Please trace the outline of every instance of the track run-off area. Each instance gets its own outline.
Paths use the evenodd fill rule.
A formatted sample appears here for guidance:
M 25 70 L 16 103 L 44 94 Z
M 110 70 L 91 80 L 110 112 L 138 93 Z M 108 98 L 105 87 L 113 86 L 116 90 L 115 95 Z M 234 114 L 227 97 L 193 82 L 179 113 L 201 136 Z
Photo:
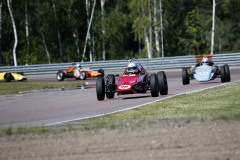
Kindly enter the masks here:
M 58 89 L 54 90 L 24 93 L 9 95 L 0 95 L 0 127 L 3 128 L 10 126 L 14 128 L 21 127 L 28 127 L 51 126 L 73 123 L 79 120 L 127 110 L 156 102 L 164 99 L 169 98 L 183 94 L 200 91 L 202 90 L 238 82 L 240 81 L 240 67 L 230 67 L 231 77 L 231 82 L 227 83 L 222 83 L 220 78 L 207 82 L 198 82 L 195 80 L 191 80 L 189 85 L 182 85 L 182 70 L 178 69 L 164 70 L 166 74 L 168 82 L 168 96 L 151 97 L 150 90 L 145 94 L 121 95 L 117 96 L 115 93 L 115 99 L 106 99 L 103 101 L 98 101 L 96 95 L 96 90 L 94 87 L 96 82 L 96 78 L 86 79 L 85 82 L 87 86 L 86 89 Z M 54 81 L 58 83 L 56 79 L 56 74 L 46 75 L 27 76 L 28 81 Z M 152 70 L 148 73 L 156 73 L 161 70 Z M 121 74 L 123 73 L 119 72 L 113 74 Z M 19 82 L 23 84 L 28 82 Z M 108 71 L 104 74 L 107 75 Z

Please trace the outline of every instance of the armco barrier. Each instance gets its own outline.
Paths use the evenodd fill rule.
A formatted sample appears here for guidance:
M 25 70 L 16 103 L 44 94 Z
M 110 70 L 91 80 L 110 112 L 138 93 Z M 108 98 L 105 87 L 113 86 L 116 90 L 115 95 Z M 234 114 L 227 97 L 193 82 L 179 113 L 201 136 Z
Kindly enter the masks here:
M 192 56 L 186 56 L 166 57 L 162 58 L 144 59 L 139 59 L 140 63 L 147 69 L 161 69 L 178 68 L 190 66 L 196 64 L 196 59 L 195 55 L 190 55 Z M 37 65 L 19 66 L 16 67 L 12 66 L 4 66 L 0 67 L 0 71 L 3 72 L 24 72 L 25 75 L 40 74 L 50 74 L 57 73 L 58 70 L 65 70 L 69 68 L 72 64 L 73 63 L 59 63 L 55 64 L 41 64 Z M 127 66 L 128 62 L 127 60 L 112 60 L 108 61 L 104 61 L 86 62 L 82 62 L 81 61 L 81 66 L 85 68 L 90 68 L 94 70 L 102 69 L 105 70 L 121 70 L 125 68 Z M 219 65 L 228 64 L 231 66 L 239 66 L 240 64 L 240 53 L 230 53 L 228 54 L 216 54 L 212 56 L 212 58 L 215 64 Z M 80 63 L 80 62 L 76 62 L 76 63 Z

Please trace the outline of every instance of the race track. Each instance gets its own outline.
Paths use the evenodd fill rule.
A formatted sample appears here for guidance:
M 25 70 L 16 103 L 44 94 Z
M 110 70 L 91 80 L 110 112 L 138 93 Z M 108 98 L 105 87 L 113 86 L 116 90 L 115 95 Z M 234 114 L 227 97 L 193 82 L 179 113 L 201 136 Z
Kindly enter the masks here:
M 94 88 L 83 89 L 63 90 L 62 89 L 45 92 L 28 93 L 12 95 L 4 95 L 0 96 L 0 127 L 3 128 L 10 126 L 14 128 L 19 127 L 35 127 L 44 125 L 49 126 L 59 125 L 76 122 L 78 120 L 90 117 L 97 116 L 118 111 L 126 110 L 130 108 L 140 107 L 139 106 L 170 97 L 189 92 L 227 84 L 229 83 L 221 83 L 220 77 L 212 81 L 199 83 L 195 80 L 190 81 L 190 85 L 184 86 L 182 84 L 181 69 L 175 69 L 173 70 L 165 70 L 168 80 L 169 94 L 166 96 L 154 97 L 154 99 L 148 91 L 146 94 L 139 94 L 119 96 L 115 95 L 115 98 L 110 100 L 106 99 L 99 102 L 96 97 L 96 89 Z M 46 75 L 42 76 L 27 76 L 29 81 L 54 81 L 58 83 L 54 75 Z M 230 67 L 231 77 L 231 81 L 230 83 L 240 81 L 240 67 Z M 94 86 L 97 79 L 87 79 L 85 82 L 90 86 Z M 158 72 L 156 71 L 152 71 L 149 73 Z

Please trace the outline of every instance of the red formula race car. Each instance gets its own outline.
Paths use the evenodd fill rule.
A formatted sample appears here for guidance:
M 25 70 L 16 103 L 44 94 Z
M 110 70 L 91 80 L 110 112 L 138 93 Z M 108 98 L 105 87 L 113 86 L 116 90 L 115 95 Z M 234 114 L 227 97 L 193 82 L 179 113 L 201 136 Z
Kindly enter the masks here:
M 152 97 L 158 97 L 160 91 L 161 96 L 162 95 L 167 95 L 168 93 L 168 87 L 166 75 L 164 71 L 159 71 L 156 75 L 155 73 L 150 75 L 149 74 L 142 66 L 138 60 L 139 59 L 132 58 L 134 59 L 128 59 L 129 63 L 123 74 L 119 79 L 117 85 L 115 82 L 115 76 L 119 76 L 111 74 L 107 75 L 105 79 L 102 77 L 98 77 L 97 81 L 96 82 L 96 89 L 97 99 L 100 101 L 105 99 L 105 94 L 108 99 L 110 99 L 114 98 L 115 94 L 116 91 L 118 95 L 130 94 L 141 93 L 146 93 L 148 89 L 149 91 L 150 89 Z
M 87 76 L 88 77 L 97 77 L 102 76 L 103 78 L 104 74 L 104 70 L 100 69 L 97 71 L 90 70 L 89 68 L 81 68 L 81 65 L 79 64 L 72 64 L 74 65 L 67 70 L 65 71 L 58 71 L 57 76 L 56 74 L 56 78 L 58 81 L 62 81 L 66 78 L 76 78 L 78 80 L 85 80 Z

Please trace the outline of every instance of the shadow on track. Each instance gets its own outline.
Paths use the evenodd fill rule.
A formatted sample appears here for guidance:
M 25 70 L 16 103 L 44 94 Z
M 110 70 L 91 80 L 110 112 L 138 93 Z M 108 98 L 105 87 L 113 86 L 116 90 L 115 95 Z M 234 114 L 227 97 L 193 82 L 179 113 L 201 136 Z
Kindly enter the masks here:
M 138 96 L 130 97 L 126 97 L 122 98 L 123 100 L 128 99 L 135 99 L 146 98 L 151 97 L 151 95 L 147 95 L 145 96 Z

